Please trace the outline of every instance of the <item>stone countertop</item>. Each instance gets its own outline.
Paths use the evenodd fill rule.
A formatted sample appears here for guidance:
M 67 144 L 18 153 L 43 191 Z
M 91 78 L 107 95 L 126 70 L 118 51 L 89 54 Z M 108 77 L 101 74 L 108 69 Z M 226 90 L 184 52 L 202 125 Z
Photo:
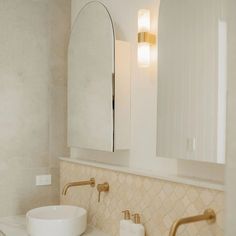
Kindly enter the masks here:
M 25 216 L 10 216 L 12 217 L 8 217 L 0 218 L 0 230 L 6 234 L 6 236 L 29 236 L 26 231 L 26 221 Z M 84 236 L 108 236 L 108 235 L 97 229 L 93 227 L 89 226 L 88 227 L 86 231 L 83 235 Z

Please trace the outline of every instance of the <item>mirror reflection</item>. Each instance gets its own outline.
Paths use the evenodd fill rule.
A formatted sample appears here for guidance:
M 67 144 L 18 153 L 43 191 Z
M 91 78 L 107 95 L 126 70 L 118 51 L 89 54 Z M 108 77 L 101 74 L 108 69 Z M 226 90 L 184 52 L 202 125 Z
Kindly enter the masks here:
M 226 79 L 227 37 L 227 24 L 224 18 L 224 10 L 221 4 L 221 0 L 181 0 L 177 1 L 173 0 L 163 0 L 160 7 L 159 30 L 158 81 L 157 112 L 157 156 L 163 157 L 202 161 L 217 163 L 225 163 L 226 104 L 227 83 Z

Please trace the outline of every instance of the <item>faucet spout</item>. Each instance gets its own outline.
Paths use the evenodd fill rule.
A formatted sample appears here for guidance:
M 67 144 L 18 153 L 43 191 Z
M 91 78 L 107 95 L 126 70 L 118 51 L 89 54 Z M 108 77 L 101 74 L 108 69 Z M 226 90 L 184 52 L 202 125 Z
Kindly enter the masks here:
M 95 187 L 95 178 L 91 178 L 90 180 L 86 181 L 71 182 L 66 184 L 63 189 L 62 194 L 62 195 L 66 195 L 68 191 L 68 190 L 70 187 L 81 186 L 90 185 L 91 187 Z
M 209 224 L 214 223 L 215 223 L 216 219 L 216 215 L 213 209 L 206 209 L 202 215 L 198 215 L 189 217 L 183 218 L 180 219 L 175 221 L 172 226 L 170 231 L 169 236 L 176 236 L 177 231 L 180 225 L 192 223 L 201 221 L 205 221 L 206 220 Z

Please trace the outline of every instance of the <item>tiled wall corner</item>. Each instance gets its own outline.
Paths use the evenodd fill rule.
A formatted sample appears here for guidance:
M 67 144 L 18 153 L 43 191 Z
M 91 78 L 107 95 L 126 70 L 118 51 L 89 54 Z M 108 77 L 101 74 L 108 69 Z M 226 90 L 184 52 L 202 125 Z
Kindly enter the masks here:
M 61 196 L 61 204 L 71 204 L 80 206 L 86 208 L 89 214 L 88 219 L 89 223 L 97 227 L 112 236 L 119 236 L 119 222 L 121 218 L 121 211 L 125 209 L 129 209 L 134 213 L 141 213 L 142 220 L 146 229 L 146 236 L 168 236 L 169 229 L 174 220 L 181 217 L 202 213 L 205 209 L 211 207 L 217 212 L 217 224 L 209 225 L 205 222 L 198 223 L 180 227 L 178 236 L 223 236 L 224 232 L 223 226 L 224 212 L 224 192 L 181 184 L 145 177 L 122 173 L 114 171 L 93 167 L 61 161 L 60 166 L 60 182 L 61 188 L 68 182 L 86 179 L 92 177 L 96 177 L 96 183 L 102 183 L 107 180 L 110 185 L 110 189 L 109 193 L 102 194 L 101 203 L 98 203 L 98 193 L 96 189 L 88 186 L 71 188 L 66 196 Z

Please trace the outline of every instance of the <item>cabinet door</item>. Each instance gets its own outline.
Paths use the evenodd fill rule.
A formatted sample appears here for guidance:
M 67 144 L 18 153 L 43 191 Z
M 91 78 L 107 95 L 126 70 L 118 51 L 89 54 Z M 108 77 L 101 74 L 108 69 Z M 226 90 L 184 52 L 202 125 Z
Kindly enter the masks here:
M 173 0 L 166 0 L 161 2 L 159 22 L 158 69 L 157 122 L 157 156 L 162 157 L 173 158 L 218 163 L 225 163 L 226 114 L 226 108 L 227 76 L 226 72 L 227 64 L 227 23 L 224 17 L 224 8 L 221 0 L 212 0 L 181 0 L 177 1 Z
M 79 13 L 76 20 L 73 25 L 69 46 L 68 59 L 68 145 L 71 147 L 77 147 L 96 150 L 109 151 L 113 151 L 113 85 L 112 76 L 114 72 L 114 34 L 112 22 L 109 14 L 106 8 L 100 2 L 91 2 L 84 7 Z

